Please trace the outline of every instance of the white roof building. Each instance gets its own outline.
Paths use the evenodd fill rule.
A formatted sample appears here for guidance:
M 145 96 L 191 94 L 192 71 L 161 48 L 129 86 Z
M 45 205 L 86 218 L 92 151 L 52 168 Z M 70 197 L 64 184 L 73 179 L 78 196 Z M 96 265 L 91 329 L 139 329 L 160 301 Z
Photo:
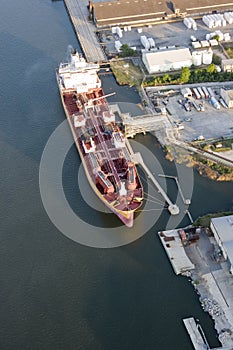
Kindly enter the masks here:
M 150 75 L 151 74 L 161 72 L 167 72 L 173 70 L 178 70 L 184 67 L 190 67 L 192 64 L 192 57 L 189 48 L 179 48 L 181 49 L 161 50 L 151 52 L 149 51 L 142 53 L 142 59 Z
M 228 215 L 230 216 L 225 216 L 211 219 L 210 227 L 218 244 L 221 249 L 223 253 L 224 258 L 228 260 L 231 266 L 230 267 L 230 271 L 233 275 L 233 215 Z
M 222 88 L 220 90 L 220 94 L 223 99 L 225 102 L 228 108 L 233 108 L 233 91 L 232 89 L 226 90 Z

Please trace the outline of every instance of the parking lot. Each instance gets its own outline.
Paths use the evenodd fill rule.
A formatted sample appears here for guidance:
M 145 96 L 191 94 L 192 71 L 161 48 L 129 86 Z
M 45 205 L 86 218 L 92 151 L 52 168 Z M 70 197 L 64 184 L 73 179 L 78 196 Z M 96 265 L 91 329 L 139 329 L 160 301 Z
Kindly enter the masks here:
M 233 135 L 233 110 L 223 107 L 220 103 L 220 109 L 216 109 L 209 101 L 208 99 L 200 99 L 198 100 L 193 96 L 187 99 L 182 96 L 180 86 L 173 90 L 174 92 L 168 97 L 164 97 L 162 90 L 158 88 L 150 89 L 150 100 L 152 100 L 155 108 L 156 108 L 155 103 L 166 108 L 168 113 L 168 117 L 171 123 L 179 132 L 180 139 L 186 141 L 192 141 L 198 139 L 214 139 Z M 212 90 L 214 93 L 217 100 L 219 99 L 219 95 L 220 87 L 215 84 Z M 193 103 L 197 106 L 202 105 L 202 109 L 197 110 Z M 197 86 L 206 86 L 204 83 Z M 190 108 L 185 108 L 187 104 Z M 233 88 L 232 84 L 231 88 Z

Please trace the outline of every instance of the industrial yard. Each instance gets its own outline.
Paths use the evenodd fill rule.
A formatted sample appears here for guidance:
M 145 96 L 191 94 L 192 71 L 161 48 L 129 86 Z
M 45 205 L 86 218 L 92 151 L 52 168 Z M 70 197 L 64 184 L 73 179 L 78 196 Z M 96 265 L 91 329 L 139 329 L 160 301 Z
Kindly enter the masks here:
M 200 301 L 204 310 L 209 313 L 214 320 L 216 329 L 218 333 L 220 342 L 223 344 L 223 349 L 232 349 L 233 339 L 233 320 L 232 316 L 233 304 L 233 294 L 232 290 L 233 278 L 229 271 L 230 266 L 229 262 L 224 259 L 220 249 L 211 231 L 201 228 L 187 228 L 183 229 L 173 230 L 159 232 L 160 239 L 176 274 L 183 274 L 189 278 L 200 297 Z M 195 234 L 191 233 L 191 240 L 190 237 L 190 230 L 193 230 Z M 204 349 L 198 346 L 194 349 Z
M 211 103 L 209 98 L 203 98 L 197 99 L 194 93 L 189 97 L 184 97 L 181 92 L 181 87 L 177 86 L 175 87 L 177 88 L 171 87 L 171 93 L 167 96 L 165 91 L 168 91 L 168 87 L 164 88 L 159 87 L 147 88 L 146 91 L 151 103 L 152 108 L 158 110 L 159 107 L 166 108 L 167 112 L 167 116 L 174 128 L 178 130 L 180 140 L 187 141 L 215 139 L 223 137 L 233 137 L 233 117 L 232 110 L 223 106 L 222 104 L 218 104 L 219 110 Z M 232 83 L 216 84 L 212 84 L 199 84 L 198 87 L 205 86 L 212 86 L 211 90 L 217 100 L 220 98 L 219 93 L 221 87 L 226 86 L 227 88 L 231 88 Z M 197 85 L 193 85 L 191 91 L 193 91 L 193 88 Z
M 146 26 L 138 28 L 125 27 L 121 31 L 120 37 L 117 33 L 113 34 L 110 28 L 100 31 L 102 43 L 105 48 L 107 53 L 112 54 L 117 54 L 117 50 L 114 43 L 119 40 L 121 44 L 127 44 L 131 47 L 137 50 L 145 49 L 141 42 L 140 37 L 144 36 L 147 38 L 151 38 L 154 40 L 155 48 L 159 49 L 169 47 L 179 47 L 184 46 L 193 49 L 192 40 L 195 38 L 198 42 L 206 41 L 206 36 L 215 31 L 215 29 L 221 30 L 224 34 L 229 32 L 230 39 L 233 35 L 233 24 L 226 24 L 226 26 L 213 29 L 206 26 L 201 19 L 196 21 L 197 26 L 196 30 L 187 28 L 182 21 L 163 24 L 159 24 L 152 26 Z

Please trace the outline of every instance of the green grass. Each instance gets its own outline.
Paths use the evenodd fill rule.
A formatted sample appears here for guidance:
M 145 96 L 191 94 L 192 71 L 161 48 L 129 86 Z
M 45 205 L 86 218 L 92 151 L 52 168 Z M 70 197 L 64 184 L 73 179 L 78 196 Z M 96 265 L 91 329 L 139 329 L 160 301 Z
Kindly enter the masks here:
M 198 218 L 193 224 L 193 226 L 197 226 L 208 227 L 210 226 L 210 220 L 213 218 L 224 216 L 226 216 L 233 215 L 233 211 L 227 211 L 229 212 L 224 212 L 208 214 L 204 216 Z
M 132 63 L 130 60 L 120 60 L 118 61 L 113 61 L 110 63 L 112 71 L 119 85 L 121 85 L 140 86 L 140 85 L 142 81 L 142 73 L 140 69 L 134 65 Z

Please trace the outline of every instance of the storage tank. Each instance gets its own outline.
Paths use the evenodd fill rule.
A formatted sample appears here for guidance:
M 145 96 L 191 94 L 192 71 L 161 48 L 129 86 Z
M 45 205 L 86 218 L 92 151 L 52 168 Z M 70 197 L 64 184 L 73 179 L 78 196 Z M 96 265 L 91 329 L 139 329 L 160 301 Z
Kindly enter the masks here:
M 229 24 L 232 24 L 233 22 L 233 12 L 229 12 L 229 16 L 231 23 Z
M 115 48 L 119 53 L 120 51 L 120 47 L 121 49 L 122 43 L 119 41 L 115 41 Z
M 215 33 L 215 34 L 219 36 L 219 41 L 222 41 L 224 37 L 222 32 L 220 30 L 216 30 Z
M 223 40 L 226 41 L 230 41 L 231 39 L 230 34 L 229 33 L 225 33 L 224 36 Z
M 197 26 L 196 21 L 192 18 L 189 19 L 192 24 L 192 28 L 193 30 L 197 30 Z
M 120 27 L 116 27 L 116 32 L 119 37 L 122 38 L 123 34 L 122 33 L 122 29 Z
M 155 48 L 155 42 L 153 38 L 148 38 L 148 41 L 150 45 L 150 48 L 153 48 L 151 49 Z
M 202 60 L 203 64 L 208 65 L 212 63 L 213 53 L 213 51 L 211 50 L 207 50 L 209 51 L 203 51 L 202 58 Z
M 227 24 L 226 20 L 224 19 L 226 18 L 222 18 L 222 26 L 226 26 Z
M 216 14 L 210 16 L 213 16 L 210 18 L 213 18 L 214 22 L 214 27 L 218 27 L 221 26 L 221 18 L 218 18 L 220 17 Z
M 215 107 L 213 108 L 220 109 L 220 104 L 219 103 L 213 95 L 210 99 L 210 103 Z
M 150 46 L 150 44 L 147 38 L 145 37 L 147 36 L 140 36 L 140 40 L 142 45 L 143 45 L 146 50 L 149 50 Z
M 227 22 L 227 23 L 232 24 L 233 22 L 233 16 L 232 18 L 231 13 L 227 12 L 225 14 L 224 12 L 224 17 Z
M 200 66 L 202 63 L 202 56 L 201 52 L 194 51 L 192 54 L 192 59 L 194 67 L 195 66 Z
M 189 29 L 193 28 L 192 27 L 192 21 L 190 21 L 190 19 L 186 17 L 187 18 L 184 18 L 183 22 L 185 26 Z
M 207 89 L 209 93 L 210 97 L 215 95 L 214 94 L 214 93 L 211 87 L 207 87 Z
M 214 20 L 205 15 L 205 16 L 202 17 L 202 20 L 207 27 L 212 28 L 214 27 Z

